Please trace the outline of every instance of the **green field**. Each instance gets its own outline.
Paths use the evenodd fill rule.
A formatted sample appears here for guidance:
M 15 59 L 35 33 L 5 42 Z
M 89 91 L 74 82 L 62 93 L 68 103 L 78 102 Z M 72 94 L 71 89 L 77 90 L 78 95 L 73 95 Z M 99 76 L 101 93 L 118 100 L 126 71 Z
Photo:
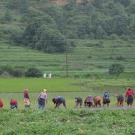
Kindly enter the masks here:
M 124 94 L 127 87 L 135 88 L 135 80 L 121 79 L 33 79 L 27 78 L 14 79 L 16 78 L 2 79 L 1 77 L 0 82 L 0 98 L 3 98 L 5 103 L 5 108 L 9 108 L 9 103 L 11 98 L 14 98 L 18 100 L 19 108 L 23 109 L 24 108 L 23 99 L 23 89 L 25 88 L 29 88 L 32 106 L 30 106 L 34 109 L 37 108 L 37 99 L 38 95 L 42 90 L 44 88 L 48 89 L 48 97 L 49 95 L 47 108 L 52 108 L 54 107 L 51 100 L 54 96 L 58 96 L 60 95 L 65 97 L 67 103 L 67 107 L 72 109 L 75 106 L 74 99 L 77 95 L 78 96 L 82 97 L 84 99 L 86 96 L 91 95 L 95 96 L 98 95 L 102 96 L 104 92 L 106 90 L 110 92 L 111 98 L 111 106 L 115 106 L 116 104 L 116 94 Z
M 66 79 L 62 78 L 47 79 L 37 78 L 0 78 L 0 91 L 1 93 L 5 93 L 12 92 L 12 93 L 17 92 L 22 92 L 24 88 L 29 88 L 30 92 L 40 92 L 43 88 L 47 88 L 49 92 L 88 92 L 103 92 L 104 90 L 108 90 L 113 93 L 118 91 L 122 92 L 123 91 L 128 87 L 130 87 L 134 88 L 135 86 L 135 79 L 124 79 L 119 78 L 105 79 L 74 79 L 70 78 Z
M 49 109 L 44 112 L 35 110 L 26 111 L 22 110 L 15 111 L 4 110 L 0 112 L 1 113 L 0 122 L 0 135 L 29 135 L 27 134 L 34 135 L 91 135 L 89 134 L 96 135 L 134 135 L 135 133 L 135 124 L 134 126 L 135 119 L 135 115 L 134 110 L 103 110 L 91 111 L 86 109 L 84 110 L 59 110 Z
M 118 63 L 122 64 L 125 68 L 125 72 L 130 73 L 134 72 L 135 64 L 135 52 L 134 54 L 135 49 L 134 45 L 135 41 L 134 40 L 126 41 L 122 40 L 118 39 L 120 40 L 74 40 L 76 46 L 73 50 L 72 52 L 68 53 L 68 65 L 69 75 L 72 76 L 72 74 L 88 74 L 93 73 L 97 74 L 101 73 L 105 73 L 108 71 L 108 67 L 112 64 L 114 63 Z M 49 54 L 22 47 L 15 46 L 8 44 L 10 43 L 6 43 L 2 42 L 0 42 L 0 65 L 9 65 L 13 67 L 25 67 L 23 68 L 33 67 L 33 66 L 38 68 L 45 72 L 52 72 L 53 75 L 58 74 L 62 76 L 66 74 L 65 72 L 66 68 L 66 55 L 64 54 Z
M 45 88 L 47 88 L 49 92 L 62 91 L 80 91 L 80 87 L 78 85 L 77 87 L 77 83 L 79 85 L 80 80 L 68 79 L 43 79 L 37 78 L 33 79 L 27 78 L 11 78 L 7 79 L 1 78 L 0 81 L 0 87 L 1 85 L 0 92 L 6 93 L 5 92 L 9 93 L 7 92 L 23 92 L 21 91 L 25 88 L 29 88 L 30 90 L 30 92 L 38 92 Z

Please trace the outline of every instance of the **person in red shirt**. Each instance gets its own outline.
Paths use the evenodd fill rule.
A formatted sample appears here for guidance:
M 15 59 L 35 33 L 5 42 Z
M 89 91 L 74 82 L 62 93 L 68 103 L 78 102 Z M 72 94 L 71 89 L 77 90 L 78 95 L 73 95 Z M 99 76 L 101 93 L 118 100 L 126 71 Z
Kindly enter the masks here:
M 16 108 L 17 110 L 18 106 L 17 101 L 18 100 L 12 99 L 10 101 L 10 107 L 11 109 L 15 109 Z
M 133 90 L 130 88 L 128 88 L 125 94 L 127 105 L 131 107 L 132 106 L 135 94 Z
M 3 108 L 4 104 L 2 99 L 0 99 L 0 108 Z

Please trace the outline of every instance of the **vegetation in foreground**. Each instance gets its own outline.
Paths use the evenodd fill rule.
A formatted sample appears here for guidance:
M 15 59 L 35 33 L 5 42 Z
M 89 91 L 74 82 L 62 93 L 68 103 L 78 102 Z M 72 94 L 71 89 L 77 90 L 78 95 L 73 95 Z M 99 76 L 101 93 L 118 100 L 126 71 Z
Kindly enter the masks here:
M 96 135 L 134 135 L 135 133 L 135 124 L 134 126 L 135 120 L 135 114 L 134 110 L 99 110 L 95 111 L 85 110 L 60 110 L 50 109 L 45 111 L 29 110 L 30 111 L 22 110 L 1 110 L 0 125 L 0 131 L 1 129 L 0 135 L 29 135 L 27 134 L 34 135 L 44 135 L 42 134 L 49 135 L 91 135 L 89 134 Z

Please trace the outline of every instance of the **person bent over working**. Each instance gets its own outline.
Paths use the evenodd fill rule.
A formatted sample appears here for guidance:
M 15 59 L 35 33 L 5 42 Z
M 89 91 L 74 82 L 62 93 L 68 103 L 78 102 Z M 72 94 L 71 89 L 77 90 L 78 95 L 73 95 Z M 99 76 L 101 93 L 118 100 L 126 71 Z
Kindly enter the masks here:
M 93 97 L 91 96 L 87 96 L 85 100 L 84 101 L 84 106 L 87 107 L 92 107 L 93 105 Z
M 118 95 L 117 97 L 116 95 L 117 101 L 117 106 L 119 107 L 123 107 L 124 100 L 124 96 L 122 95 Z
M 59 108 L 59 107 L 62 103 L 63 105 L 66 109 L 66 102 L 64 97 L 60 96 L 57 96 L 53 98 L 52 101 L 55 105 L 55 108 Z
M 77 109 L 79 105 L 81 109 L 82 105 L 83 101 L 81 97 L 75 97 L 75 106 Z
M 13 99 L 11 99 L 10 103 L 10 107 L 11 109 L 15 109 L 16 108 L 17 110 L 18 107 L 17 100 Z
M 101 107 L 101 105 L 102 97 L 100 96 L 95 96 L 93 100 L 94 100 L 94 106 L 97 107 L 97 106 Z
M 127 88 L 129 89 L 127 90 L 125 96 L 126 100 L 124 101 L 126 101 L 128 106 L 132 107 L 133 102 L 134 98 L 135 95 L 133 90 L 131 88 Z

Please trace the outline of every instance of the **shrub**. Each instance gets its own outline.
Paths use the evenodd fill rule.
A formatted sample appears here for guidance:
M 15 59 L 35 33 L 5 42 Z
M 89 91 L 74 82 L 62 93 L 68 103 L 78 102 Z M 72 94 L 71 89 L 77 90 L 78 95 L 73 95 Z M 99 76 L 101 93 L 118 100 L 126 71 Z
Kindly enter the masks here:
M 0 75 L 3 73 L 2 69 L 0 69 Z
M 124 72 L 124 66 L 120 64 L 112 64 L 109 68 L 109 74 L 112 75 L 119 75 Z
M 42 76 L 42 72 L 38 69 L 34 68 L 30 68 L 25 72 L 25 76 L 28 77 L 41 77 Z
M 3 73 L 6 72 L 11 75 L 13 70 L 14 69 L 10 66 L 8 65 L 4 65 L 6 66 L 2 66 L 0 69 L 2 74 Z
M 117 58 L 116 56 L 116 60 L 124 61 L 126 59 L 122 56 L 118 56 Z
M 24 75 L 24 71 L 21 69 L 17 69 L 13 70 L 11 74 L 13 75 L 11 76 L 18 77 L 22 77 Z
M 11 73 L 10 75 L 9 72 L 5 71 L 1 73 L 0 76 L 4 78 L 11 77 Z

